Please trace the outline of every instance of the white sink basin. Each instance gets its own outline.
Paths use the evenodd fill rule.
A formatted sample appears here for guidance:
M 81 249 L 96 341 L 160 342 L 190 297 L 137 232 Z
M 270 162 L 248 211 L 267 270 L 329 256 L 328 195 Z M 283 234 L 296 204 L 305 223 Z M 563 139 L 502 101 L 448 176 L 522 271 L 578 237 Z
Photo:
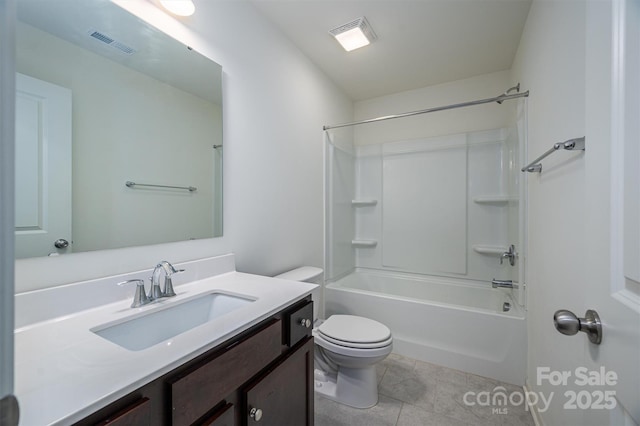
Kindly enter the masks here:
M 91 329 L 92 332 L 126 349 L 133 351 L 140 351 L 165 341 L 246 305 L 254 301 L 254 299 L 217 292 L 212 292 L 187 301 L 160 306 L 156 309 L 136 317 L 105 324 Z

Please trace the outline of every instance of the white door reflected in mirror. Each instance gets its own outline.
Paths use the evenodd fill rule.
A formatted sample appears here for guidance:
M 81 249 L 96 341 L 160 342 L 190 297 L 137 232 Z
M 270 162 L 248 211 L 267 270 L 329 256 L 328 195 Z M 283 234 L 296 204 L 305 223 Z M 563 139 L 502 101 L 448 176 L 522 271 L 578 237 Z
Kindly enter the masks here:
M 72 237 L 71 216 L 71 194 L 72 94 L 69 89 L 17 73 L 16 80 L 16 176 L 15 209 L 16 257 L 29 257 L 44 256 L 54 253 L 59 254 L 72 252 L 71 246 L 55 245 L 56 241 L 62 239 L 70 242 Z

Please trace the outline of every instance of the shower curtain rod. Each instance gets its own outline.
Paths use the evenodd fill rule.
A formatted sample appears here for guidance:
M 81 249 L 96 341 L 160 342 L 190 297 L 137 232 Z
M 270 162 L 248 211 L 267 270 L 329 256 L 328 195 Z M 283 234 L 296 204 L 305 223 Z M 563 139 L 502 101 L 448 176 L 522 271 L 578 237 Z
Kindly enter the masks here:
M 338 128 L 351 126 L 381 121 L 412 116 L 417 115 L 434 112 L 482 104 L 496 102 L 500 104 L 504 101 L 529 96 L 529 91 L 513 94 L 509 94 L 510 91 L 515 90 L 519 90 L 519 84 L 501 95 L 496 97 L 472 101 L 450 105 L 437 107 L 415 111 L 394 115 L 385 116 L 359 121 L 328 126 L 323 126 L 323 130 L 328 130 Z

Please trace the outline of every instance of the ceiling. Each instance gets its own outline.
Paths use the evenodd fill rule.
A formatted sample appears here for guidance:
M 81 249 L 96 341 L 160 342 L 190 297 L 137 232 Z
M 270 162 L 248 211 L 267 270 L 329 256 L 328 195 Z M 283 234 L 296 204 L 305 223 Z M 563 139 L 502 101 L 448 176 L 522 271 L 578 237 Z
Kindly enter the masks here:
M 492 72 L 510 69 L 517 49 L 532 0 L 249 0 L 263 15 L 273 23 L 335 82 L 348 96 L 357 101 L 466 78 Z M 364 15 L 379 38 L 370 45 L 351 52 L 345 52 L 327 31 L 355 19 Z

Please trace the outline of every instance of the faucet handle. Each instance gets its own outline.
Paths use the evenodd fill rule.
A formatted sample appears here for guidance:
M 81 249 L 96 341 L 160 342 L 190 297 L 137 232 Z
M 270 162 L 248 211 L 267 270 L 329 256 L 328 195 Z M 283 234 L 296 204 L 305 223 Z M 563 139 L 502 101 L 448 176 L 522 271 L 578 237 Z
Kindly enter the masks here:
M 171 264 L 167 262 L 169 267 L 169 271 L 170 271 L 169 275 L 172 275 L 177 273 L 181 273 L 185 271 L 185 269 L 177 269 Z
M 116 284 L 120 286 L 131 283 L 136 282 L 137 284 L 136 290 L 133 301 L 130 307 L 134 308 L 142 306 L 151 302 L 147 295 L 145 289 L 144 284 L 144 280 L 140 279 L 130 279 L 132 280 L 127 280 Z
M 515 252 L 515 247 L 512 243 L 509 247 L 508 251 L 502 253 L 501 257 L 500 258 L 500 264 L 502 265 L 505 258 L 508 258 L 509 260 L 510 265 L 513 266 L 515 265 L 515 259 L 517 255 L 516 250 Z

